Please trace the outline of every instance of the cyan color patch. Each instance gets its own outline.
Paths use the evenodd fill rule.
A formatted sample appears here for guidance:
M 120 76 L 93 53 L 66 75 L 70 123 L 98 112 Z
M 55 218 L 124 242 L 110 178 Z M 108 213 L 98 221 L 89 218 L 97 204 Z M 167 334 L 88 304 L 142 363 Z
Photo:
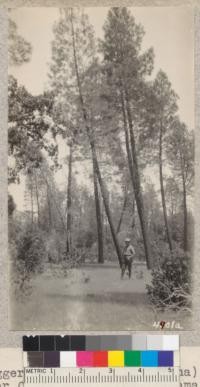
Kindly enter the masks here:
M 158 367 L 158 351 L 142 351 L 141 354 L 141 367 Z

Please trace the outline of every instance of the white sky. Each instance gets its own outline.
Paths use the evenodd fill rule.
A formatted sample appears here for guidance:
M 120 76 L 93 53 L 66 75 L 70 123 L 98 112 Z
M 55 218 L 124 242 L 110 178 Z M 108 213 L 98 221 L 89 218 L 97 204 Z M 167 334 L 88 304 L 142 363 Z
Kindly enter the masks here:
M 155 73 L 161 68 L 167 73 L 174 88 L 180 97 L 179 105 L 181 118 L 187 123 L 189 127 L 194 127 L 194 93 L 193 34 L 193 12 L 191 7 L 137 7 L 131 9 L 136 21 L 141 23 L 144 27 L 146 33 L 143 42 L 143 49 L 153 46 L 155 53 Z M 48 81 L 48 63 L 51 59 L 51 41 L 53 37 L 52 27 L 59 15 L 58 9 L 49 7 L 42 8 L 34 7 L 20 8 L 11 10 L 11 17 L 17 22 L 19 33 L 32 44 L 33 52 L 30 63 L 21 66 L 17 68 L 11 68 L 10 70 L 16 77 L 20 83 L 25 85 L 29 91 L 35 94 L 42 93 Z M 102 7 L 85 8 L 95 29 L 96 37 L 103 37 L 102 25 L 103 25 L 107 14 L 108 8 Z
M 130 9 L 135 17 L 137 23 L 140 22 L 143 26 L 146 33 L 143 42 L 143 48 L 144 50 L 152 46 L 155 52 L 154 75 L 161 68 L 167 73 L 174 89 L 180 97 L 179 104 L 179 111 L 181 119 L 186 122 L 189 128 L 194 128 L 194 54 L 193 12 L 191 7 L 135 7 Z M 48 64 L 51 59 L 51 42 L 53 38 L 52 28 L 59 15 L 58 8 L 43 7 L 23 8 L 11 9 L 10 14 L 11 18 L 16 21 L 18 27 L 18 31 L 25 39 L 31 43 L 33 50 L 32 56 L 30 62 L 19 67 L 13 67 L 8 70 L 17 78 L 19 83 L 24 85 L 31 93 L 36 95 L 42 93 L 48 85 Z M 95 29 L 96 37 L 103 38 L 103 33 L 102 28 L 107 14 L 108 8 L 102 7 L 85 8 Z M 19 186 L 13 185 L 10 187 L 15 199 L 18 198 L 17 203 L 18 209 L 23 209 L 23 183 Z M 66 169 L 58 177 L 58 181 L 66 181 Z

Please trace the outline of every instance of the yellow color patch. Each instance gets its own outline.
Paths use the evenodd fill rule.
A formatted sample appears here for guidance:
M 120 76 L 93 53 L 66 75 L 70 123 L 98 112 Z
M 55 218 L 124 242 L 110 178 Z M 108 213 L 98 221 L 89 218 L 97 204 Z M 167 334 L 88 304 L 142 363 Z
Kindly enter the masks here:
M 111 367 L 124 367 L 124 351 L 109 351 L 108 354 L 108 366 Z

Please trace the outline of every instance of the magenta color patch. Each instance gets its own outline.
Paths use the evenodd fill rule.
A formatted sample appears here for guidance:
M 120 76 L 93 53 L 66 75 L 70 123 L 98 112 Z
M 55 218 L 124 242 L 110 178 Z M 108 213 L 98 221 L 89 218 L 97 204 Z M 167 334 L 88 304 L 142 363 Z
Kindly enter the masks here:
M 93 352 L 87 351 L 78 351 L 76 354 L 76 358 L 78 368 L 79 367 L 92 367 L 93 365 Z

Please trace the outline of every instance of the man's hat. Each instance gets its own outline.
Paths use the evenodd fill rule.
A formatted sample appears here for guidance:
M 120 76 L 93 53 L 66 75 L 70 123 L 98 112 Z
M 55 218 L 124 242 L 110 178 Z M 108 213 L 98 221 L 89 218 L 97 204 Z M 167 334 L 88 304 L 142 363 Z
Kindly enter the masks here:
M 130 238 L 126 238 L 125 241 L 126 242 L 130 242 Z

